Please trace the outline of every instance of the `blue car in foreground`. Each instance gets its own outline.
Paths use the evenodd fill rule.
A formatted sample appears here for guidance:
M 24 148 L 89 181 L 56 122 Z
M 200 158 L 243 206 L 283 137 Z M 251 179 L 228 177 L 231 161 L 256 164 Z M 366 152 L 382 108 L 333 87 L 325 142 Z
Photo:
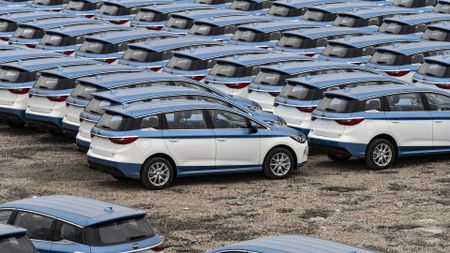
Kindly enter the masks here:
M 79 252 L 94 253 L 139 252 L 162 252 L 164 248 L 162 240 L 148 222 L 145 212 L 107 202 L 74 196 L 62 195 L 53 195 L 55 196 L 38 197 L 1 204 L 0 209 L 1 217 L 7 217 L 9 224 L 26 229 L 28 235 L 39 252 L 44 253 Z
M 2 219 L 0 222 L 0 250 L 4 253 L 38 253 L 36 249 L 26 234 L 26 230 L 25 229 L 7 225 L 1 224 L 8 222 Z

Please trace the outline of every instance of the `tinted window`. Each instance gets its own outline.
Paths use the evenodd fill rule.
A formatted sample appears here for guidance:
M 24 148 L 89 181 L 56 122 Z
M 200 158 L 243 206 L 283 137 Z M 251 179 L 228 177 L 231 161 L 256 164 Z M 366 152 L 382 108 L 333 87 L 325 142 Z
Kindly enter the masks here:
M 286 75 L 279 72 L 267 70 L 262 70 L 258 72 L 258 73 L 255 77 L 253 82 L 257 84 L 267 85 L 276 86 L 283 86 L 285 82 L 286 76 Z
M 343 58 L 348 58 L 360 56 L 362 54 L 362 50 L 361 49 L 352 47 L 345 45 L 330 42 L 326 47 L 322 53 L 323 55 L 328 56 Z
M 7 224 L 10 217 L 13 212 L 14 211 L 8 210 L 2 210 L 4 211 L 0 211 L 0 224 Z
M 305 38 L 298 36 L 293 35 L 289 35 L 285 34 L 280 40 L 277 44 L 277 46 L 288 48 L 296 48 L 303 49 L 310 48 L 314 48 L 317 46 L 317 42 L 318 41 Z
M 204 4 L 214 5 L 223 4 L 230 1 L 226 0 L 196 0 L 193 2 L 197 3 Z
M 0 66 L 0 81 L 3 82 L 15 82 L 13 83 L 30 81 L 36 76 L 33 74 L 19 69 L 11 68 L 10 68 L 6 66 Z
M 336 17 L 336 15 L 334 15 L 331 13 L 320 10 L 316 10 L 310 9 L 303 15 L 303 19 L 306 20 L 323 22 L 328 21 L 333 21 Z
M 381 50 L 377 50 L 377 51 L 370 60 L 371 64 L 372 63 L 383 65 L 388 65 L 395 66 L 406 65 L 410 63 L 411 61 L 411 57 L 406 55 L 398 54 L 394 52 L 392 52 Z
M 19 211 L 16 216 L 14 221 L 14 225 L 27 229 L 27 235 L 32 239 L 51 241 L 54 241 L 53 234 L 53 227 L 55 220 L 36 214 Z
M 193 111 L 183 111 L 165 114 L 168 126 L 168 129 L 206 129 L 207 127 L 203 111 L 199 110 L 195 110 Z
M 99 88 L 95 86 L 88 84 L 89 83 L 80 82 L 75 88 L 72 92 L 71 95 L 72 97 L 84 99 L 92 99 L 92 94 L 100 90 L 99 89 Z
M 242 0 L 234 0 L 232 3 L 231 8 L 233 9 L 245 11 L 251 11 L 255 10 L 262 9 L 262 3 L 259 3 Z
M 316 100 L 320 99 L 323 97 L 322 93 L 319 89 L 307 86 L 301 85 L 297 85 L 287 84 L 282 90 L 278 96 L 282 97 L 307 101 Z
M 421 99 L 419 94 L 412 93 L 410 94 L 400 94 L 396 95 L 388 96 L 387 97 L 388 104 L 391 111 L 423 111 L 424 107 Z
M 17 24 L 16 24 L 12 22 L 1 20 L 0 21 L 0 32 L 14 32 L 17 28 Z
M 70 10 L 81 11 L 94 10 L 96 9 L 96 5 L 95 3 L 91 3 L 79 0 L 72 0 L 66 5 L 65 9 Z
M 434 7 L 433 12 L 438 13 L 450 14 L 450 4 L 441 2 L 440 2 Z
M 58 239 L 62 240 L 66 240 L 71 242 L 82 243 L 83 243 L 83 231 L 81 228 L 74 226 L 70 224 L 59 222 L 58 234 L 60 238 Z
M 393 22 L 385 21 L 381 26 L 379 30 L 380 32 L 392 34 L 404 34 L 415 33 L 414 28 L 415 27 L 404 24 L 402 24 L 395 22 Z
M 425 61 L 421 66 L 418 71 L 418 73 L 424 75 L 434 77 L 446 78 L 450 78 L 450 66 L 448 65 L 430 61 Z
M 202 23 L 198 23 L 193 25 L 189 32 L 189 34 L 199 35 L 208 36 L 214 35 L 218 35 L 222 32 L 223 34 L 223 29 L 220 29 L 220 27 L 208 24 Z
M 156 52 L 133 47 L 129 47 L 125 52 L 123 56 L 123 59 L 136 62 L 150 62 L 159 61 L 163 60 L 163 53 Z
M 63 46 L 63 36 L 56 34 L 45 34 L 43 38 L 41 39 L 39 43 L 43 45 L 58 46 Z
M 223 111 L 213 110 L 210 113 L 213 121 L 214 127 L 219 129 L 230 128 L 248 128 L 249 123 L 248 119 L 242 116 L 232 113 Z
M 342 97 L 339 97 L 327 96 L 323 99 L 322 99 L 317 109 L 318 110 L 331 112 L 344 113 L 349 113 L 354 111 L 357 104 L 357 101 Z
M 51 90 L 56 90 L 73 89 L 75 86 L 75 81 L 76 80 L 72 79 L 61 78 L 57 76 L 46 74 L 41 74 L 37 80 L 34 86 L 35 87 L 40 89 Z
M 189 19 L 182 17 L 177 17 L 171 16 L 173 17 L 170 17 L 166 24 L 167 27 L 170 27 L 180 29 L 188 29 L 192 27 L 193 25 L 193 21 L 190 19 Z
M 98 98 L 93 98 L 88 104 L 85 109 L 85 111 L 96 114 L 101 114 L 105 113 L 104 108 L 108 106 L 112 106 L 111 102 L 107 100 L 103 100 Z M 116 105 L 115 103 L 114 105 Z
M 276 16 L 287 17 L 301 16 L 301 10 L 298 10 L 292 7 L 285 6 L 283 5 L 273 4 L 271 8 L 268 10 L 268 14 Z
M 225 63 L 216 63 L 212 69 L 211 70 L 209 74 L 214 76 L 231 77 L 243 77 L 250 76 L 252 75 L 251 71 L 253 70 L 249 67 L 246 67 L 238 65 Z
M 392 3 L 392 5 L 402 7 L 425 7 L 426 5 L 426 0 L 394 0 Z
M 371 99 L 364 101 L 363 102 L 364 110 L 367 111 L 382 111 L 382 104 L 380 99 L 378 98 L 374 98 L 376 99 Z
M 117 52 L 118 48 L 117 45 L 110 44 L 105 42 L 87 38 L 81 45 L 80 50 L 81 52 L 97 54 L 105 54 L 110 53 Z
M 447 32 L 447 31 L 439 29 L 430 28 L 426 30 L 422 37 L 424 39 L 430 40 L 433 41 L 450 41 L 450 33 Z
M 26 237 L 24 236 L 19 236 L 21 237 L 0 238 L 0 252 L 5 253 L 37 253 L 37 252 L 31 241 Z
M 116 114 L 105 113 L 98 122 L 96 126 L 104 129 L 116 131 L 122 131 L 133 130 L 152 127 L 159 130 L 159 121 L 155 115 L 155 117 L 135 118 L 130 117 Z
M 167 67 L 174 69 L 185 70 L 196 70 L 207 69 L 207 61 L 204 61 L 192 58 L 187 56 L 175 55 L 169 60 L 168 64 L 167 62 Z
M 129 15 L 131 14 L 131 10 L 129 8 L 125 8 L 115 4 L 109 3 L 103 3 L 103 4 L 98 11 L 100 13 L 108 15 L 116 16 Z
M 251 42 L 259 42 L 266 41 L 268 40 L 268 36 L 266 34 L 259 32 L 251 30 L 243 29 L 239 29 L 238 27 L 238 29 L 234 34 L 232 38 L 232 40 L 238 41 Z
M 167 20 L 168 14 L 165 14 L 149 10 L 145 10 L 143 9 L 138 12 L 135 18 L 135 20 L 149 22 L 154 22 L 163 21 Z
M 16 31 L 14 35 L 14 37 L 19 38 L 33 39 L 40 38 L 44 35 L 44 31 L 41 29 L 37 29 L 30 27 L 22 26 L 24 27 L 19 27 Z
M 363 19 L 358 18 L 353 16 L 345 15 L 338 15 L 338 16 L 334 22 L 333 21 L 333 25 L 337 26 L 352 27 L 361 27 L 368 26 L 368 21 Z
M 430 109 L 434 111 L 450 111 L 450 97 L 438 94 L 430 93 L 426 93 L 425 95 L 427 99 L 429 106 L 430 104 Z

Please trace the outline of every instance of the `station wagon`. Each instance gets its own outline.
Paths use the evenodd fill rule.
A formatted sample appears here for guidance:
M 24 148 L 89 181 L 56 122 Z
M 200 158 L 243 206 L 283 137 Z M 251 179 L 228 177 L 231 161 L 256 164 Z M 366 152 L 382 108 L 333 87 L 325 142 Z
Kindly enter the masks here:
M 433 9 L 433 12 L 436 13 L 450 14 L 450 0 L 438 0 L 437 3 Z
M 98 9 L 102 6 L 102 1 L 98 0 L 70 0 L 67 4 L 63 10 L 63 12 L 68 13 L 74 14 L 78 16 L 81 16 L 86 18 L 91 19 L 95 17 L 96 11 Z
M 426 84 L 430 85 L 434 85 L 440 88 L 448 90 L 450 89 L 450 59 L 447 54 L 443 54 L 445 55 L 429 57 L 425 58 L 424 62 L 413 76 L 413 82 L 416 83 Z
M 268 8 L 270 8 L 273 2 L 272 0 L 234 0 L 231 4 L 230 9 L 233 9 L 247 12 L 248 13 L 254 15 L 262 15 L 267 13 Z
M 450 14 L 423 13 L 420 14 L 410 15 L 402 17 L 388 18 L 384 20 L 383 24 L 379 27 L 379 32 L 391 34 L 410 34 L 421 33 L 425 31 L 429 25 L 434 24 L 445 21 L 450 21 Z
M 337 3 L 341 3 L 348 2 L 348 0 L 279 0 L 273 2 L 272 7 L 268 9 L 267 15 L 272 16 L 278 19 L 283 20 L 298 20 L 300 16 L 304 14 L 309 7 L 326 4 Z
M 448 24 L 435 24 L 437 25 L 432 25 L 428 26 L 427 30 L 423 33 L 422 38 L 423 40 L 438 41 L 445 41 L 450 42 L 450 25 Z
M 60 12 L 69 1 L 70 0 L 33 0 L 32 7 L 37 8 L 35 9 L 42 10 L 56 12 Z
M 5 253 L 38 253 L 36 249 L 26 234 L 26 230 L 25 229 L 12 226 L 3 224 L 5 222 L 0 220 L 0 249 Z

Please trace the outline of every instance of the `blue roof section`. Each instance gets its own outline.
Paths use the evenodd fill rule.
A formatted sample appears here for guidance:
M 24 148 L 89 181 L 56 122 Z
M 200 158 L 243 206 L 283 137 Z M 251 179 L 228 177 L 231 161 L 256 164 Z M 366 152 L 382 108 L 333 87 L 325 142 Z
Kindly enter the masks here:
M 428 29 L 438 29 L 446 31 L 450 31 L 450 23 L 446 23 L 448 24 L 436 24 L 430 25 L 429 24 Z
M 139 71 L 138 69 L 121 65 L 100 64 L 96 65 L 89 65 L 73 66 L 45 71 L 40 72 L 44 73 L 62 77 L 65 78 L 72 79 L 90 75 L 110 73 L 119 72 L 123 72 L 127 71 L 131 72 L 135 72 Z
M 35 21 L 31 21 L 23 23 L 18 26 L 23 27 L 30 27 L 44 29 L 49 29 L 59 27 L 63 27 L 67 25 L 85 24 L 94 23 L 100 24 L 104 24 L 103 22 L 85 18 L 75 17 L 73 18 L 54 18 Z
M 27 59 L 53 57 L 63 57 L 66 55 L 40 50 L 28 49 L 24 49 L 20 50 L 16 50 L 0 51 L 0 63 L 3 63 L 15 61 L 20 59 L 22 60 Z
M 46 69 L 55 68 L 59 66 L 83 65 L 101 64 L 97 61 L 89 60 L 79 58 L 69 57 L 62 57 L 60 58 L 52 58 L 36 59 L 23 61 L 19 61 L 11 63 L 3 64 L 0 66 L 6 66 L 27 71 L 31 72 Z
M 16 13 L 27 12 L 32 12 L 36 10 L 33 8 L 28 7 L 24 6 L 25 7 L 19 6 L 13 6 L 9 7 L 3 6 L 0 9 L 0 15 Z
M 434 56 L 425 58 L 425 61 L 428 62 L 436 62 L 441 64 L 450 65 L 450 57 L 447 56 L 449 55 L 441 55 L 439 56 Z
M 312 6 L 324 4 L 335 3 L 348 2 L 345 0 L 281 0 L 274 2 L 274 5 L 280 5 L 292 7 L 299 9 Z
M 96 33 L 118 31 L 129 31 L 132 29 L 129 27 L 122 26 L 111 24 L 99 23 L 97 24 L 88 24 L 80 26 L 72 26 L 52 29 L 45 31 L 48 33 L 54 33 L 61 34 L 69 36 L 74 36 L 74 37 L 83 35 L 87 35 Z
M 101 41 L 108 43 L 115 44 L 127 41 L 138 39 L 152 38 L 167 37 L 178 37 L 180 36 L 169 32 L 162 31 L 158 31 L 143 29 L 134 29 L 136 30 L 123 31 L 111 32 L 103 34 L 104 33 L 86 37 L 86 39 Z
M 420 13 L 421 12 L 413 8 L 391 7 L 376 7 L 378 8 L 362 9 L 361 9 L 353 11 L 347 11 L 339 13 L 339 15 L 342 14 L 350 16 L 359 17 L 359 18 L 366 19 L 374 17 L 390 15 L 412 14 Z
M 268 237 L 247 241 L 232 245 L 218 248 L 213 250 L 207 251 L 207 253 L 220 252 L 228 250 L 247 250 L 253 252 L 287 253 L 331 253 L 329 252 L 338 253 L 375 253 L 370 251 L 345 244 L 316 238 L 297 235 L 286 235 L 282 236 L 278 236 Z
M 420 38 L 416 36 L 406 35 L 381 34 L 372 34 L 374 35 L 360 36 L 355 36 L 347 38 L 338 39 L 329 41 L 329 43 L 333 43 L 338 44 L 352 46 L 350 47 L 363 48 L 369 46 L 377 45 L 387 43 L 394 43 L 399 42 L 397 43 L 408 42 L 416 42 L 420 41 Z
M 210 24 L 212 25 L 221 27 L 229 25 L 233 25 L 246 24 L 256 22 L 266 22 L 273 21 L 274 19 L 270 17 L 266 16 L 246 15 L 241 15 L 243 16 L 234 16 L 216 17 L 200 20 L 195 21 L 195 24 Z
M 341 69 L 345 68 L 354 69 L 366 70 L 368 72 L 372 71 L 367 68 L 361 66 L 339 62 L 325 61 L 310 61 L 306 62 L 287 63 L 282 65 L 272 66 L 265 66 L 261 67 L 261 70 L 277 71 L 278 72 L 285 73 L 289 75 L 293 75 L 295 74 L 313 71 L 323 70 L 330 69 Z
M 66 195 L 55 195 L 53 196 L 49 196 L 25 199 L 7 203 L 0 205 L 0 209 L 21 209 L 30 211 L 49 215 L 64 220 L 81 227 L 86 227 L 101 223 L 129 217 L 144 216 L 145 212 L 118 205 L 93 199 L 79 197 Z M 109 211 L 110 207 L 113 211 Z
M 170 50 L 192 46 L 198 46 L 202 45 L 205 46 L 222 45 L 222 43 L 214 40 L 208 39 L 198 36 L 184 36 L 183 39 L 177 38 L 170 38 L 158 40 L 154 40 L 135 43 L 129 45 L 129 47 L 136 47 L 144 49 L 158 52 L 162 52 Z
M 374 2 L 367 1 L 365 2 L 358 2 L 340 3 L 324 5 L 322 5 L 310 7 L 307 9 L 313 10 L 317 10 L 326 12 L 331 13 L 335 13 L 344 11 L 349 10 L 367 8 L 372 8 L 381 6 L 375 3 L 377 3 L 375 0 Z
M 152 11 L 166 14 L 170 13 L 183 11 L 190 10 L 211 9 L 215 9 L 213 6 L 204 4 L 186 3 L 175 3 L 173 4 L 161 5 L 145 7 L 141 8 L 141 10 L 148 10 Z
M 259 23 L 239 26 L 240 31 L 242 29 L 256 31 L 266 33 L 277 31 L 290 30 L 295 29 L 299 29 L 303 27 L 322 27 L 317 22 L 295 21 L 272 21 L 274 22 Z
M 294 84 L 302 84 L 320 89 L 335 86 L 346 84 L 366 82 L 388 82 L 408 84 L 398 79 L 395 79 L 385 75 L 379 75 L 371 73 L 359 72 L 354 73 L 347 73 L 344 75 L 340 73 L 325 74 L 312 76 L 287 79 L 287 83 Z
M 185 56 L 192 57 L 203 60 L 215 58 L 224 57 L 235 54 L 246 54 L 269 53 L 270 51 L 263 49 L 252 47 L 233 45 L 224 47 L 222 46 L 216 46 L 201 48 L 184 50 L 176 52 L 174 52 L 174 55 L 181 55 Z
M 432 13 L 423 13 L 411 15 L 401 16 L 390 18 L 388 18 L 384 19 L 384 22 L 392 22 L 404 24 L 409 25 L 425 24 L 434 22 L 449 21 L 450 19 L 450 14 L 440 14 L 434 13 L 430 12 Z
M 229 63 L 247 67 L 250 67 L 271 64 L 275 64 L 278 62 L 284 62 L 288 61 L 290 62 L 294 61 L 298 62 L 303 61 L 311 61 L 311 58 L 309 57 L 294 54 L 272 53 L 266 53 L 268 54 L 263 54 L 249 55 L 229 57 L 216 60 L 216 63 Z
M 102 2 L 106 3 L 110 3 L 115 5 L 122 6 L 127 8 L 144 6 L 149 5 L 150 5 L 161 2 L 161 0 L 107 0 Z M 170 2 L 169 0 L 168 2 Z
M 341 27 L 329 26 L 331 27 L 328 27 L 308 29 L 297 31 L 290 31 L 283 33 L 285 34 L 289 34 L 294 35 L 305 38 L 314 39 L 325 38 L 334 36 L 345 35 L 371 34 L 375 33 L 373 30 L 373 32 L 363 28 Z
M 450 50 L 450 42 L 430 41 L 422 41 L 420 42 L 400 44 L 396 44 L 388 46 L 380 47 L 376 50 L 380 50 L 393 52 L 405 55 L 412 55 L 420 53 L 433 51 Z
M 246 12 L 242 11 L 235 10 L 229 9 L 214 9 L 214 11 L 208 10 L 204 10 L 186 11 L 178 13 L 174 13 L 173 12 L 172 17 L 177 18 L 175 17 L 180 17 L 188 19 L 195 20 L 212 17 L 218 16 L 235 15 L 248 15 Z
M 21 23 L 29 21 L 45 19 L 67 17 L 76 17 L 75 15 L 67 13 L 45 12 L 47 11 L 35 11 L 37 12 L 17 13 L 8 15 L 4 15 L 0 16 L 0 20 L 4 20 L 9 21 L 16 23 Z
M 22 228 L 18 228 L 18 227 L 8 225 L 0 224 L 0 239 L 3 238 L 7 238 L 17 236 L 22 236 L 26 235 L 26 230 Z

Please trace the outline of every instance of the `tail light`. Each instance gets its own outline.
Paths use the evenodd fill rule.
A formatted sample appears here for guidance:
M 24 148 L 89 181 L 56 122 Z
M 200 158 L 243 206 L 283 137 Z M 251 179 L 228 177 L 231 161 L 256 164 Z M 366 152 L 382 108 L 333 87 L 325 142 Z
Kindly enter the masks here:
M 29 92 L 30 88 L 20 88 L 18 89 L 8 89 L 8 91 L 14 94 L 27 94 Z
M 159 31 L 162 30 L 163 26 L 148 26 L 150 27 L 146 27 L 146 29 L 151 30 Z
M 162 244 L 157 246 L 156 246 L 151 249 L 156 252 L 161 252 L 165 249 L 163 245 Z
M 50 11 L 55 12 L 61 12 L 61 9 L 53 9 Z
M 124 145 L 129 144 L 137 140 L 139 138 L 137 137 L 126 137 L 124 138 L 109 138 L 110 141 L 116 144 Z
M 47 99 L 53 102 L 62 102 L 67 101 L 65 100 L 69 97 L 67 96 L 53 96 L 51 97 L 47 97 Z
M 450 85 L 448 84 L 436 84 L 436 85 L 438 88 L 450 90 Z
M 0 40 L 5 41 L 9 41 L 9 38 L 7 37 L 1 37 Z
M 270 95 L 274 97 L 277 97 L 279 94 L 279 92 L 269 92 Z
M 27 44 L 25 45 L 29 48 L 36 48 L 36 45 L 34 44 Z
M 226 84 L 227 87 L 233 89 L 241 89 L 246 87 L 251 83 L 237 83 L 235 84 Z
M 411 71 L 406 70 L 404 71 L 387 71 L 386 73 L 391 76 L 397 77 L 401 77 L 406 75 Z
M 317 54 L 313 53 L 307 53 L 309 54 L 304 54 L 309 57 L 313 57 Z
M 119 25 L 122 25 L 128 22 L 128 20 L 110 20 L 111 23 Z
M 150 70 L 156 72 L 157 72 L 163 68 L 161 67 L 151 67 Z
M 206 77 L 203 75 L 200 75 L 196 76 L 192 76 L 191 78 L 197 81 L 200 81 L 204 79 Z
M 308 113 L 312 113 L 316 108 L 317 107 L 297 107 L 298 110 L 302 112 Z
M 86 17 L 84 18 L 91 19 L 95 17 L 95 15 L 93 14 L 87 14 L 83 16 Z
M 104 61 L 109 64 L 115 63 L 114 62 L 118 59 L 114 58 L 109 58 L 111 59 L 105 59 Z
M 353 119 L 337 120 L 335 120 L 338 124 L 346 126 L 354 126 L 360 123 L 365 119 L 363 118 L 355 118 Z
M 63 51 L 62 53 L 65 55 L 69 56 L 73 53 L 75 52 L 73 51 Z

